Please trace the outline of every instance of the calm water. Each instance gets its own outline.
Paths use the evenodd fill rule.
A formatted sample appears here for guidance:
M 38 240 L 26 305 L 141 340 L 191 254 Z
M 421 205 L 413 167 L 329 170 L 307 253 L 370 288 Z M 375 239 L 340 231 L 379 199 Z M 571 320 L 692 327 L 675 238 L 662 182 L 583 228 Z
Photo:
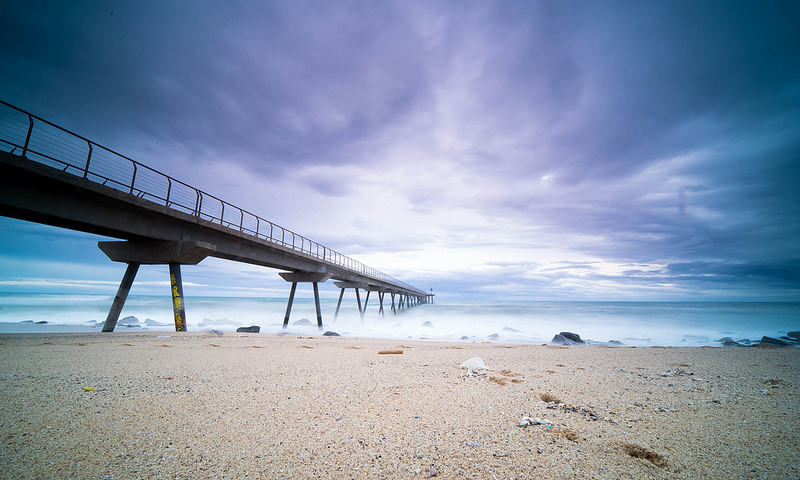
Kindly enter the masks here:
M 714 345 L 720 337 L 758 340 L 763 335 L 779 337 L 793 330 L 800 330 L 800 303 L 564 302 L 531 302 L 422 305 L 393 316 L 386 298 L 384 318 L 379 315 L 376 296 L 372 296 L 363 323 L 359 317 L 355 300 L 346 296 L 338 319 L 334 322 L 335 299 L 324 299 L 322 305 L 325 329 L 352 336 L 388 338 L 425 338 L 435 340 L 457 340 L 484 341 L 497 334 L 496 341 L 520 343 L 540 343 L 549 341 L 557 332 L 570 331 L 580 334 L 582 338 L 600 341 L 618 340 L 627 345 Z M 99 331 L 113 297 L 108 295 L 36 294 L 0 293 L 0 321 L 3 332 L 43 330 L 55 324 L 68 325 L 64 329 L 78 331 Z M 215 329 L 233 332 L 237 326 L 260 325 L 265 333 L 280 333 L 287 298 L 186 297 L 189 330 Z M 136 329 L 170 331 L 172 323 L 171 302 L 167 296 L 130 296 L 120 317 L 136 316 L 117 327 L 120 331 Z M 317 333 L 313 302 L 309 299 L 295 299 L 288 331 L 307 334 Z M 293 323 L 307 318 L 315 325 L 302 327 Z

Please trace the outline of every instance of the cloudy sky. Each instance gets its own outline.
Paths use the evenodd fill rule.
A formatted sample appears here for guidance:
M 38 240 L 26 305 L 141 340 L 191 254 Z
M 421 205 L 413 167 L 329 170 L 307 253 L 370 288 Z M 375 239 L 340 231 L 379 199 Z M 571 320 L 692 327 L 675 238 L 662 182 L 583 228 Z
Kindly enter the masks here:
M 793 1 L 379 1 L 58 1 L 10 0 L 0 18 L 0 98 L 327 245 L 420 288 L 433 288 L 443 299 L 500 298 L 587 300 L 800 300 L 800 3 Z M 100 237 L 0 218 L 0 291 L 114 291 L 125 267 L 111 263 L 95 248 Z M 287 290 L 275 272 L 211 259 L 183 271 L 188 293 L 245 294 Z M 163 268 L 141 269 L 139 293 L 166 280 Z

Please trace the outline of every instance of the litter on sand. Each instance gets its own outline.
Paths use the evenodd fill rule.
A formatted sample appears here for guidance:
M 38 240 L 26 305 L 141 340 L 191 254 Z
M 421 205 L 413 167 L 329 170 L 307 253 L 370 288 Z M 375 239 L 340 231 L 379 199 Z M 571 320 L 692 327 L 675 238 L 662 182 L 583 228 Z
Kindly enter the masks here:
M 518 425 L 520 427 L 524 427 L 532 425 L 550 425 L 552 422 L 546 419 L 542 419 L 538 417 L 534 418 L 528 417 L 523 417 Z
M 466 376 L 474 376 L 481 375 L 485 374 L 488 370 L 483 360 L 479 357 L 473 357 L 460 364 L 460 366 L 466 368 L 467 370 Z

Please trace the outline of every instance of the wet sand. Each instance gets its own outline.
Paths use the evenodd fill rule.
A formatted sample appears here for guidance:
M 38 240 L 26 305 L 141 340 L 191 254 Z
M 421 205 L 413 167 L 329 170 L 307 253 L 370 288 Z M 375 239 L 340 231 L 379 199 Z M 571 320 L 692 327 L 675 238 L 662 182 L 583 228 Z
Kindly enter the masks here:
M 485 479 L 552 478 L 710 479 L 714 478 L 800 478 L 800 349 L 762 348 L 656 348 L 507 345 L 242 334 L 120 332 L 111 334 L 0 334 L 0 388 L 4 478 L 476 478 Z M 489 369 L 481 375 L 467 376 L 460 363 L 477 355 Z M 518 426 L 524 417 L 543 419 L 544 425 Z

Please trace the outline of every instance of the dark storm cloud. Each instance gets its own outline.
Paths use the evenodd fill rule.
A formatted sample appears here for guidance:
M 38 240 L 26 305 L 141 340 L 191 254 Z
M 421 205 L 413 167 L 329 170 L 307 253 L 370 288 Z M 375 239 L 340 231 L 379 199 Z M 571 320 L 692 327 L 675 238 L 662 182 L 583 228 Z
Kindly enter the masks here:
M 257 165 L 339 161 L 348 144 L 368 136 L 394 118 L 405 114 L 418 100 L 418 86 L 420 47 L 392 7 L 368 3 L 337 4 L 325 2 L 269 3 L 232 3 L 222 8 L 215 2 L 191 2 L 123 4 L 93 3 L 33 3 L 11 7 L 2 44 L 14 67 L 4 83 L 12 101 L 50 116 L 67 120 L 102 137 L 114 135 L 103 128 L 137 130 L 149 138 L 251 157 Z

